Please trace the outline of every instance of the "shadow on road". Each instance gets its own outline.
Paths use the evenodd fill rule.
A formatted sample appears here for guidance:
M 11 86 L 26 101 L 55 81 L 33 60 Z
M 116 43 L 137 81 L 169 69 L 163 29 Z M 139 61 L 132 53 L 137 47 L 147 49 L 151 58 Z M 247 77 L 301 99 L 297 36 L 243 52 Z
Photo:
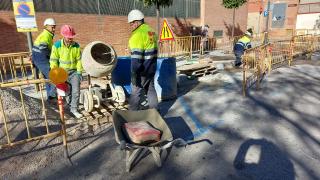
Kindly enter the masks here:
M 269 141 L 265 139 L 249 139 L 244 142 L 240 147 L 234 161 L 234 166 L 238 173 L 247 177 L 251 179 L 278 179 L 295 180 L 295 173 L 293 163 L 289 159 L 286 153 L 281 151 L 276 145 Z M 259 157 L 252 157 L 256 155 L 257 153 Z

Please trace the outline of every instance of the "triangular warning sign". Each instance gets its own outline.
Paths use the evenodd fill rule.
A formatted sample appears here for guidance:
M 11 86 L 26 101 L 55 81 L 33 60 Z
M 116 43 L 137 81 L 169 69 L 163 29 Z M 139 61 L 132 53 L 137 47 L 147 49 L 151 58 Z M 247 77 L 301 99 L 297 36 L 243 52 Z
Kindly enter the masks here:
M 160 34 L 160 41 L 167 40 L 174 40 L 173 32 L 172 31 L 166 19 L 164 19 Z

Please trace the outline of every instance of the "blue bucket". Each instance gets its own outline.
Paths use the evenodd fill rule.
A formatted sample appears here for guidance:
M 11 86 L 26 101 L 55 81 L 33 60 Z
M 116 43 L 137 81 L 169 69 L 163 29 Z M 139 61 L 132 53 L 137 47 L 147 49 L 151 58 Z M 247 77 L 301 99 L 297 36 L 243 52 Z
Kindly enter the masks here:
M 155 87 L 157 94 L 159 100 L 167 100 L 172 99 L 177 97 L 177 92 L 176 69 L 176 63 L 175 58 L 161 58 L 157 59 L 157 67 L 155 77 Z M 118 61 L 116 66 L 112 73 L 112 84 L 115 85 L 122 86 L 124 89 L 127 96 L 128 97 L 131 93 L 131 75 L 130 73 L 131 61 L 130 57 L 118 57 Z

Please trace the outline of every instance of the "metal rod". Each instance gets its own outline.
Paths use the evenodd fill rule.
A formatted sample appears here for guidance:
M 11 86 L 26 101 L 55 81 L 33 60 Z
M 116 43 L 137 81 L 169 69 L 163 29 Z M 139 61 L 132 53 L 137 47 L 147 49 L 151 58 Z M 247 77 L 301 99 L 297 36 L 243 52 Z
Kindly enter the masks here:
M 65 158 L 69 158 L 67 146 L 67 142 L 66 129 L 64 117 L 63 100 L 63 99 L 59 94 L 58 96 L 58 104 L 60 115 L 61 125 L 62 131 L 61 129 L 62 133 L 62 137 L 64 149 Z
M 31 32 L 27 32 L 27 36 L 28 44 L 29 52 L 32 52 L 33 43 L 32 38 Z
M 14 142 L 2 145 L 0 145 L 0 149 L 5 148 L 11 147 L 17 145 L 22 144 L 33 141 L 38 140 L 39 140 L 47 138 L 54 136 L 56 136 L 61 135 L 61 131 L 56 131 L 58 132 L 55 132 L 48 134 L 40 136 L 27 139 L 26 139 L 19 141 Z
M 26 114 L 25 106 L 24 101 L 22 90 L 21 86 L 19 86 L 19 89 L 21 101 L 22 104 L 23 114 L 25 121 L 27 131 L 28 135 L 28 138 L 31 138 L 31 136 L 28 124 L 29 124 L 28 121 Z
M 43 93 L 41 85 L 39 89 L 40 89 L 41 98 L 42 106 L 42 110 L 44 115 L 45 123 L 47 134 L 51 133 L 49 131 L 49 129 L 48 124 L 46 111 L 47 111 L 46 107 L 45 106 L 43 94 Z
M 269 42 L 268 35 L 269 25 L 269 21 L 270 7 L 270 0 L 268 0 L 267 13 L 266 28 L 265 36 L 264 40 L 264 44 L 267 44 Z
M 7 118 L 5 114 L 2 101 L 1 96 L 0 94 L 0 109 L 3 116 L 5 130 L 7 138 L 7 142 L 10 143 L 11 143 L 11 142 L 8 130 L 7 123 Z
M 46 79 L 38 79 L 34 80 L 27 80 L 16 82 L 7 83 L 3 84 L 0 84 L 0 88 L 8 87 L 21 86 L 31 84 L 43 83 L 50 82 L 50 80 Z

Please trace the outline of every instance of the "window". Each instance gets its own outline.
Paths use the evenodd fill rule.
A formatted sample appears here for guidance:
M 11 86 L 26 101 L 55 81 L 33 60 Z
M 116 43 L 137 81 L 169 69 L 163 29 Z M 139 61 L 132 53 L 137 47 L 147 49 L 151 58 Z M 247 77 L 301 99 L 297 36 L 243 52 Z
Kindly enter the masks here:
M 213 32 L 213 36 L 218 38 L 222 38 L 223 36 L 223 30 L 214 30 Z
M 283 28 L 285 21 L 286 17 L 286 13 L 287 3 L 278 3 L 274 4 L 274 6 L 272 14 L 272 28 Z

